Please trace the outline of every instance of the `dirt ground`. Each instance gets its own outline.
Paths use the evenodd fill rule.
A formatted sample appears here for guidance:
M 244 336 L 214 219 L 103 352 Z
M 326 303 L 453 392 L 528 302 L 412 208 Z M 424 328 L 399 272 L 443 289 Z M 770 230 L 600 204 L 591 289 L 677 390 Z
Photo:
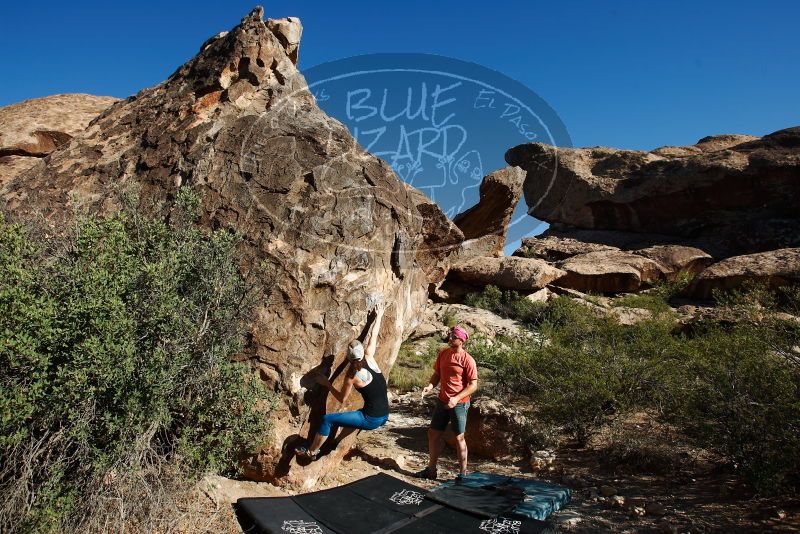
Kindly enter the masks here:
M 550 517 L 559 531 L 580 533 L 599 532 L 639 533 L 774 532 L 800 532 L 800 499 L 796 496 L 768 499 L 757 498 L 736 478 L 719 470 L 701 471 L 688 469 L 676 475 L 647 475 L 627 472 L 604 462 L 599 450 L 566 445 L 556 450 L 552 464 L 536 473 L 525 458 L 500 463 L 473 456 L 469 463 L 470 470 L 538 478 L 570 487 L 573 491 L 571 503 Z M 383 471 L 423 487 L 432 488 L 438 483 L 412 478 L 412 473 L 424 467 L 427 461 L 427 445 L 426 430 L 429 420 L 428 405 L 420 401 L 416 393 L 394 396 L 390 421 L 379 430 L 360 433 L 356 448 L 351 451 L 338 469 L 321 480 L 316 490 L 338 486 Z M 242 497 L 290 495 L 290 491 L 267 484 L 208 476 L 203 493 L 217 509 Z M 439 465 L 440 481 L 454 477 L 457 471 L 457 459 L 453 450 L 445 449 Z M 615 495 L 606 497 L 600 494 L 602 486 L 615 488 Z M 231 524 L 231 533 L 238 530 Z

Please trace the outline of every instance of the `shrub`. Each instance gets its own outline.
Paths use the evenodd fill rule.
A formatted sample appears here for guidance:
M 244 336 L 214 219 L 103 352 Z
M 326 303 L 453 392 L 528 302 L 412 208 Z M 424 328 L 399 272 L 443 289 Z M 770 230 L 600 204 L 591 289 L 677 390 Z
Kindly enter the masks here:
M 744 319 L 731 325 L 708 324 L 687 336 L 675 332 L 672 314 L 661 314 L 631 326 L 618 325 L 612 319 L 595 316 L 589 309 L 561 296 L 547 306 L 535 337 L 525 340 L 507 340 L 501 343 L 476 340 L 469 348 L 478 363 L 494 370 L 498 393 L 509 396 L 528 395 L 536 407 L 535 416 L 539 426 L 565 431 L 583 443 L 617 415 L 646 410 L 672 422 L 699 446 L 706 447 L 732 460 L 762 493 L 797 486 L 800 463 L 800 374 L 796 350 L 800 342 L 800 327 L 797 322 L 774 314 L 775 297 L 758 287 L 718 297 L 719 302 Z M 781 309 L 798 309 L 797 290 L 787 289 L 780 293 Z M 630 459 L 636 456 L 632 448 L 617 442 L 617 449 Z M 554 435 L 553 431 L 543 428 L 538 435 Z
M 562 427 L 584 444 L 608 416 L 635 405 L 643 398 L 652 396 L 660 367 L 669 357 L 669 332 L 672 324 L 651 320 L 629 328 L 616 324 L 613 320 L 595 316 L 591 311 L 567 298 L 560 297 L 552 301 L 537 339 L 512 342 L 499 347 L 474 344 L 470 350 L 480 363 L 486 362 L 496 371 L 498 384 L 510 392 L 531 394 L 539 408 L 537 414 L 541 420 Z
M 445 327 L 451 328 L 457 325 L 459 320 L 456 312 L 452 309 L 448 309 L 442 316 L 442 322 Z
M 409 391 L 416 387 L 424 387 L 428 383 L 433 371 L 433 364 L 442 345 L 434 339 L 429 341 L 426 347 L 420 347 L 407 341 L 401 344 L 397 359 L 389 374 L 389 384 L 401 391 Z
M 655 315 L 671 312 L 671 308 L 667 302 L 660 296 L 656 294 L 629 294 L 618 298 L 613 301 L 612 305 L 616 307 L 624 307 L 644 309 L 649 311 Z
M 674 402 L 670 410 L 673 419 L 681 423 L 697 441 L 727 455 L 759 490 L 769 492 L 796 485 L 800 467 L 800 373 L 796 364 L 783 357 L 776 347 L 788 354 L 792 350 L 785 332 L 775 329 L 768 323 L 752 324 L 743 321 L 731 328 L 712 328 L 682 345 L 684 379 L 672 383 L 678 389 L 673 394 Z
M 236 472 L 239 454 L 265 437 L 271 396 L 243 365 L 230 362 L 230 357 L 242 349 L 247 319 L 266 279 L 240 277 L 234 260 L 239 238 L 227 231 L 205 232 L 190 225 L 195 199 L 190 191 L 181 191 L 169 224 L 144 217 L 134 209 L 110 218 L 79 217 L 73 233 L 65 240 L 35 242 L 22 226 L 0 221 L 0 512 L 0 530 L 40 532 L 89 529 L 93 514 L 106 513 L 105 521 L 115 521 L 127 511 L 130 525 L 138 510 L 146 515 L 148 488 L 139 487 L 140 500 L 109 507 L 110 496 L 125 492 L 121 481 L 144 480 L 167 464 L 178 465 L 189 481 L 204 471 Z
M 547 309 L 547 304 L 532 301 L 514 291 L 503 291 L 495 286 L 489 285 L 480 293 L 474 293 L 467 296 L 465 300 L 466 305 L 486 309 L 503 317 L 510 318 L 529 325 L 534 325 L 541 322 Z

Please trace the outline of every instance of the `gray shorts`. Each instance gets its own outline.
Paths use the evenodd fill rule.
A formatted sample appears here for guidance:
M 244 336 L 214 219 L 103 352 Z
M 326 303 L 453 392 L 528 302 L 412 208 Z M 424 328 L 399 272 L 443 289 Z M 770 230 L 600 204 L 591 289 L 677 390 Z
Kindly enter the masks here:
M 470 405 L 469 401 L 457 404 L 455 408 L 450 408 L 443 402 L 437 398 L 436 405 L 431 422 L 430 427 L 438 431 L 444 431 L 449 421 L 455 434 L 459 435 L 464 433 L 466 429 L 467 413 Z

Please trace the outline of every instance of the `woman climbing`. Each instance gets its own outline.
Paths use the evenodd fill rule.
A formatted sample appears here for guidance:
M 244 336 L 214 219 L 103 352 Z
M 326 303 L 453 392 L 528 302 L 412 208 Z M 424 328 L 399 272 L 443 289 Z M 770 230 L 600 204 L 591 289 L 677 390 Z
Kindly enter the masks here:
M 364 400 L 364 406 L 359 410 L 337 413 L 329 413 L 324 416 L 321 426 L 309 447 L 297 447 L 296 452 L 299 457 L 313 460 L 317 459 L 322 445 L 330 434 L 333 426 L 351 429 L 347 434 L 357 430 L 374 430 L 387 422 L 389 415 L 389 408 L 386 379 L 374 359 L 378 336 L 385 308 L 382 302 L 375 305 L 376 317 L 370 329 L 366 348 L 357 340 L 352 341 L 348 348 L 348 359 L 350 363 L 344 383 L 341 391 L 336 388 L 327 377 L 321 375 L 316 378 L 317 383 L 329 389 L 332 395 L 341 403 L 345 402 L 354 388 L 360 393 Z

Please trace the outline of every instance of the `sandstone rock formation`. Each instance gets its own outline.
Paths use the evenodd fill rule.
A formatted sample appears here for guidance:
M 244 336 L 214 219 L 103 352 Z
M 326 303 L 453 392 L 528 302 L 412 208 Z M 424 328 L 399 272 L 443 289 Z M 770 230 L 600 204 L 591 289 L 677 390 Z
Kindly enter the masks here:
M 650 247 L 633 251 L 635 254 L 643 256 L 658 263 L 662 269 L 665 276 L 668 280 L 674 280 L 680 272 L 692 274 L 697 274 L 714 261 L 712 256 L 700 249 L 693 247 L 678 245 L 655 245 Z
M 692 147 L 666 147 L 649 152 L 603 148 L 557 149 L 538 142 L 513 147 L 506 154 L 507 162 L 527 170 L 524 192 L 528 205 L 533 207 L 532 215 L 546 221 L 578 229 L 667 234 L 682 243 L 697 246 L 718 258 L 800 245 L 800 127 L 779 131 L 761 138 L 728 135 L 705 138 Z
M 479 203 L 454 217 L 453 221 L 462 231 L 466 239 L 474 239 L 486 236 L 492 239 L 490 254 L 496 256 L 502 255 L 509 223 L 522 193 L 522 187 L 525 174 L 519 167 L 507 167 L 491 173 L 484 178 L 479 189 Z
M 526 418 L 516 410 L 507 406 L 496 400 L 484 397 L 475 397 L 472 401 L 468 414 L 465 437 L 469 453 L 499 461 L 507 459 L 523 452 L 520 436 L 527 423 Z M 451 447 L 455 447 L 455 437 L 452 430 L 448 425 L 444 438 Z
M 585 292 L 614 293 L 636 291 L 644 284 L 650 284 L 662 278 L 663 269 L 659 264 L 645 257 L 619 250 L 601 250 L 571 257 L 560 264 L 560 268 L 565 271 L 566 275 L 558 279 L 554 284 Z
M 387 374 L 405 334 L 413 329 L 418 311 L 426 304 L 427 285 L 442 275 L 437 244 L 425 240 L 438 234 L 426 230 L 426 219 L 447 220 L 429 203 L 421 212 L 419 195 L 408 189 L 384 162 L 364 151 L 341 124 L 320 111 L 295 65 L 299 23 L 265 22 L 258 7 L 229 32 L 221 33 L 204 43 L 199 54 L 182 66 L 164 82 L 115 104 L 81 132 L 50 154 L 46 161 L 11 180 L 1 191 L 6 210 L 19 219 L 42 215 L 55 229 L 77 209 L 103 214 L 119 209 L 119 191 L 132 186 L 157 215 L 168 217 L 170 203 L 181 186 L 192 187 L 201 197 L 199 225 L 240 231 L 244 239 L 241 249 L 242 271 L 267 261 L 274 273 L 274 285 L 253 319 L 251 348 L 243 355 L 279 395 L 272 438 L 245 466 L 250 477 L 310 486 L 341 459 L 347 448 L 347 443 L 323 459 L 306 466 L 297 465 L 289 453 L 296 442 L 313 432 L 323 412 L 353 409 L 360 401 L 355 394 L 345 407 L 311 387 L 305 375 L 323 364 L 333 369 L 334 383 L 341 384 L 347 343 L 365 332 L 370 303 L 377 294 L 389 305 L 379 337 L 377 360 Z
M 501 317 L 490 311 L 461 304 L 452 304 L 437 303 L 427 306 L 420 320 L 419 324 L 411 334 L 409 339 L 414 340 L 439 337 L 447 331 L 447 326 L 444 319 L 450 317 L 460 325 L 466 326 L 471 335 L 479 334 L 487 338 L 493 338 L 497 336 L 510 337 L 523 337 L 531 333 L 522 328 L 520 324 L 513 320 Z
M 554 267 L 543 260 L 512 256 L 496 258 L 492 257 L 475 258 L 452 266 L 449 277 L 476 286 L 493 285 L 502 288 L 529 293 L 541 288 L 566 274 L 563 270 Z
M 522 239 L 521 246 L 512 254 L 515 256 L 534 258 L 539 258 L 551 262 L 555 262 L 564 260 L 573 256 L 591 252 L 613 250 L 617 250 L 616 247 L 588 242 L 570 238 L 563 238 L 555 236 L 544 236 L 540 237 L 527 237 Z
M 299 19 L 295 17 L 287 17 L 279 19 L 268 19 L 266 22 L 267 26 L 279 40 L 284 47 L 289 58 L 296 66 L 299 58 L 299 48 L 303 30 L 302 25 Z
M 84 94 L 61 94 L 40 98 L 32 99 L 0 108 L 0 187 L 18 174 L 36 165 L 43 158 L 68 141 L 75 135 L 83 131 L 92 120 L 119 99 L 111 97 L 101 97 Z
M 728 258 L 705 269 L 694 279 L 689 289 L 691 295 L 698 298 L 710 298 L 714 289 L 725 290 L 738 288 L 746 281 L 765 284 L 769 287 L 774 287 L 791 284 L 800 284 L 800 248 L 789 248 Z

